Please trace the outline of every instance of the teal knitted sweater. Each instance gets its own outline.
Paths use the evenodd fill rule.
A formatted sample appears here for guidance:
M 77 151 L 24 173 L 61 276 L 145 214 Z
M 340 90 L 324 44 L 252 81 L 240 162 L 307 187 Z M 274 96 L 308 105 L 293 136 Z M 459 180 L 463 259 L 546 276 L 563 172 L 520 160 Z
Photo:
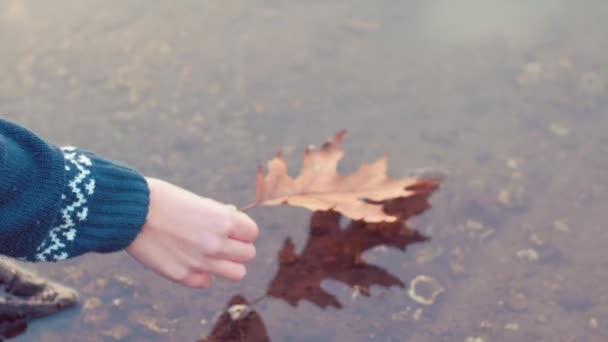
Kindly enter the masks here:
M 108 253 L 126 248 L 134 239 L 145 222 L 149 200 L 149 191 L 145 178 L 135 169 L 74 147 L 59 148 L 45 141 L 30 131 L 13 123 L 0 119 L 0 254 L 27 261 L 58 261 L 91 252 Z

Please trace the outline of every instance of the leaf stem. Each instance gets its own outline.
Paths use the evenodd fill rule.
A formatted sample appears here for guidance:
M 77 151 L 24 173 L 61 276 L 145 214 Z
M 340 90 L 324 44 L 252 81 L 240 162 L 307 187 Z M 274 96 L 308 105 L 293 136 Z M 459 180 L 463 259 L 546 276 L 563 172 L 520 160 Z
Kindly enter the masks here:
M 245 206 L 240 208 L 239 210 L 242 211 L 246 211 L 255 207 L 259 205 L 259 203 L 258 202 L 254 202 L 252 203 L 251 203 Z

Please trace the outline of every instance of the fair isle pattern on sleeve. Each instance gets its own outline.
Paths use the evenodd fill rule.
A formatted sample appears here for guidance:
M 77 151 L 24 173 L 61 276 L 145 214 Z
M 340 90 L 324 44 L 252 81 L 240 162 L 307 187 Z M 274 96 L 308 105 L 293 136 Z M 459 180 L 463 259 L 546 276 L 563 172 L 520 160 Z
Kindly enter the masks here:
M 77 227 L 87 219 L 88 211 L 87 199 L 94 194 L 95 188 L 95 180 L 91 171 L 92 165 L 91 159 L 84 154 L 73 147 L 64 147 L 62 150 L 65 160 L 65 175 L 66 185 L 62 197 L 62 202 L 60 210 L 53 226 L 49 231 L 48 235 L 37 249 L 36 253 L 33 258 L 33 261 L 57 261 L 66 259 L 71 256 L 70 252 L 75 239 L 78 233 Z

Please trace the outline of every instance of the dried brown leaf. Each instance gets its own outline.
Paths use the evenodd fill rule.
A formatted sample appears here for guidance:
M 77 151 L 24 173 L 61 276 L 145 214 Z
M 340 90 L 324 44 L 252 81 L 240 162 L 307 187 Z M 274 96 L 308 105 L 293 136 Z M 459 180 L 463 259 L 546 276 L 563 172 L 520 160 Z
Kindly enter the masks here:
M 413 177 L 398 179 L 392 179 L 387 176 L 387 158 L 382 158 L 370 164 L 363 164 L 355 173 L 348 175 L 338 174 L 337 167 L 344 154 L 341 144 L 346 131 L 342 130 L 318 149 L 307 148 L 300 173 L 295 179 L 289 176 L 287 170 L 287 165 L 280 153 L 267 163 L 268 173 L 266 176 L 262 167 L 258 168 L 256 183 L 256 205 L 275 206 L 285 204 L 293 206 L 303 207 L 314 211 L 334 210 L 353 220 L 362 220 L 367 222 L 396 221 L 395 217 L 383 211 L 382 201 L 403 197 L 407 197 L 415 193 L 407 188 L 414 185 L 420 180 Z

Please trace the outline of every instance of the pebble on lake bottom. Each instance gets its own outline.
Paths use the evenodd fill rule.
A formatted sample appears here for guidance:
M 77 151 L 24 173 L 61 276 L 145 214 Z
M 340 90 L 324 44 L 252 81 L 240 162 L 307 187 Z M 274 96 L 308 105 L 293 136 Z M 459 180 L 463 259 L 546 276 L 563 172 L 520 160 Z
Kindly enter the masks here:
M 83 309 L 86 311 L 94 310 L 95 309 L 99 307 L 102 303 L 100 298 L 96 297 L 92 297 L 86 299 L 83 305 Z
M 534 249 L 530 248 L 528 249 L 524 249 L 517 251 L 516 255 L 520 260 L 530 262 L 537 262 L 540 258 L 538 252 Z
M 508 208 L 513 209 L 520 209 L 524 208 L 527 202 L 526 199 L 526 189 L 524 185 L 519 184 L 515 184 L 504 188 L 499 191 L 497 195 L 497 199 L 499 203 Z
M 419 304 L 429 306 L 433 305 L 439 295 L 445 291 L 445 290 L 437 280 L 432 277 L 425 275 L 418 275 L 412 280 L 408 290 L 408 294 L 410 298 Z M 424 283 L 431 288 L 431 293 L 427 296 L 422 295 L 418 293 L 419 289 Z
M 592 316 L 589 320 L 589 327 L 592 329 L 597 329 L 599 325 L 598 322 L 597 318 L 593 317 Z
M 170 329 L 166 328 L 160 327 L 156 319 L 151 317 L 144 316 L 140 316 L 135 319 L 137 323 L 149 331 L 159 334 L 166 334 L 170 332 Z
M 131 331 L 129 327 L 125 325 L 117 325 L 101 333 L 103 336 L 111 338 L 117 341 L 123 340 L 131 335 Z
M 506 325 L 505 323 L 504 329 L 507 330 L 514 331 L 518 331 L 519 329 L 519 324 L 515 323 L 507 323 Z
M 404 310 L 397 312 L 396 312 L 391 315 L 391 319 L 394 321 L 408 321 L 410 318 L 410 313 L 412 308 L 409 306 L 404 309 Z
M 567 223 L 562 220 L 556 220 L 553 222 L 553 226 L 554 230 L 561 232 L 570 232 L 570 229 Z
M 238 320 L 240 320 L 246 317 L 251 311 L 250 307 L 248 305 L 244 304 L 237 304 L 230 306 L 226 311 L 230 316 L 233 321 Z
M 569 135 L 570 133 L 570 129 L 566 126 L 562 124 L 554 122 L 550 124 L 549 129 L 553 134 L 559 137 L 565 137 Z
M 466 342 L 486 342 L 486 339 L 482 337 L 476 336 L 469 336 L 463 341 Z

